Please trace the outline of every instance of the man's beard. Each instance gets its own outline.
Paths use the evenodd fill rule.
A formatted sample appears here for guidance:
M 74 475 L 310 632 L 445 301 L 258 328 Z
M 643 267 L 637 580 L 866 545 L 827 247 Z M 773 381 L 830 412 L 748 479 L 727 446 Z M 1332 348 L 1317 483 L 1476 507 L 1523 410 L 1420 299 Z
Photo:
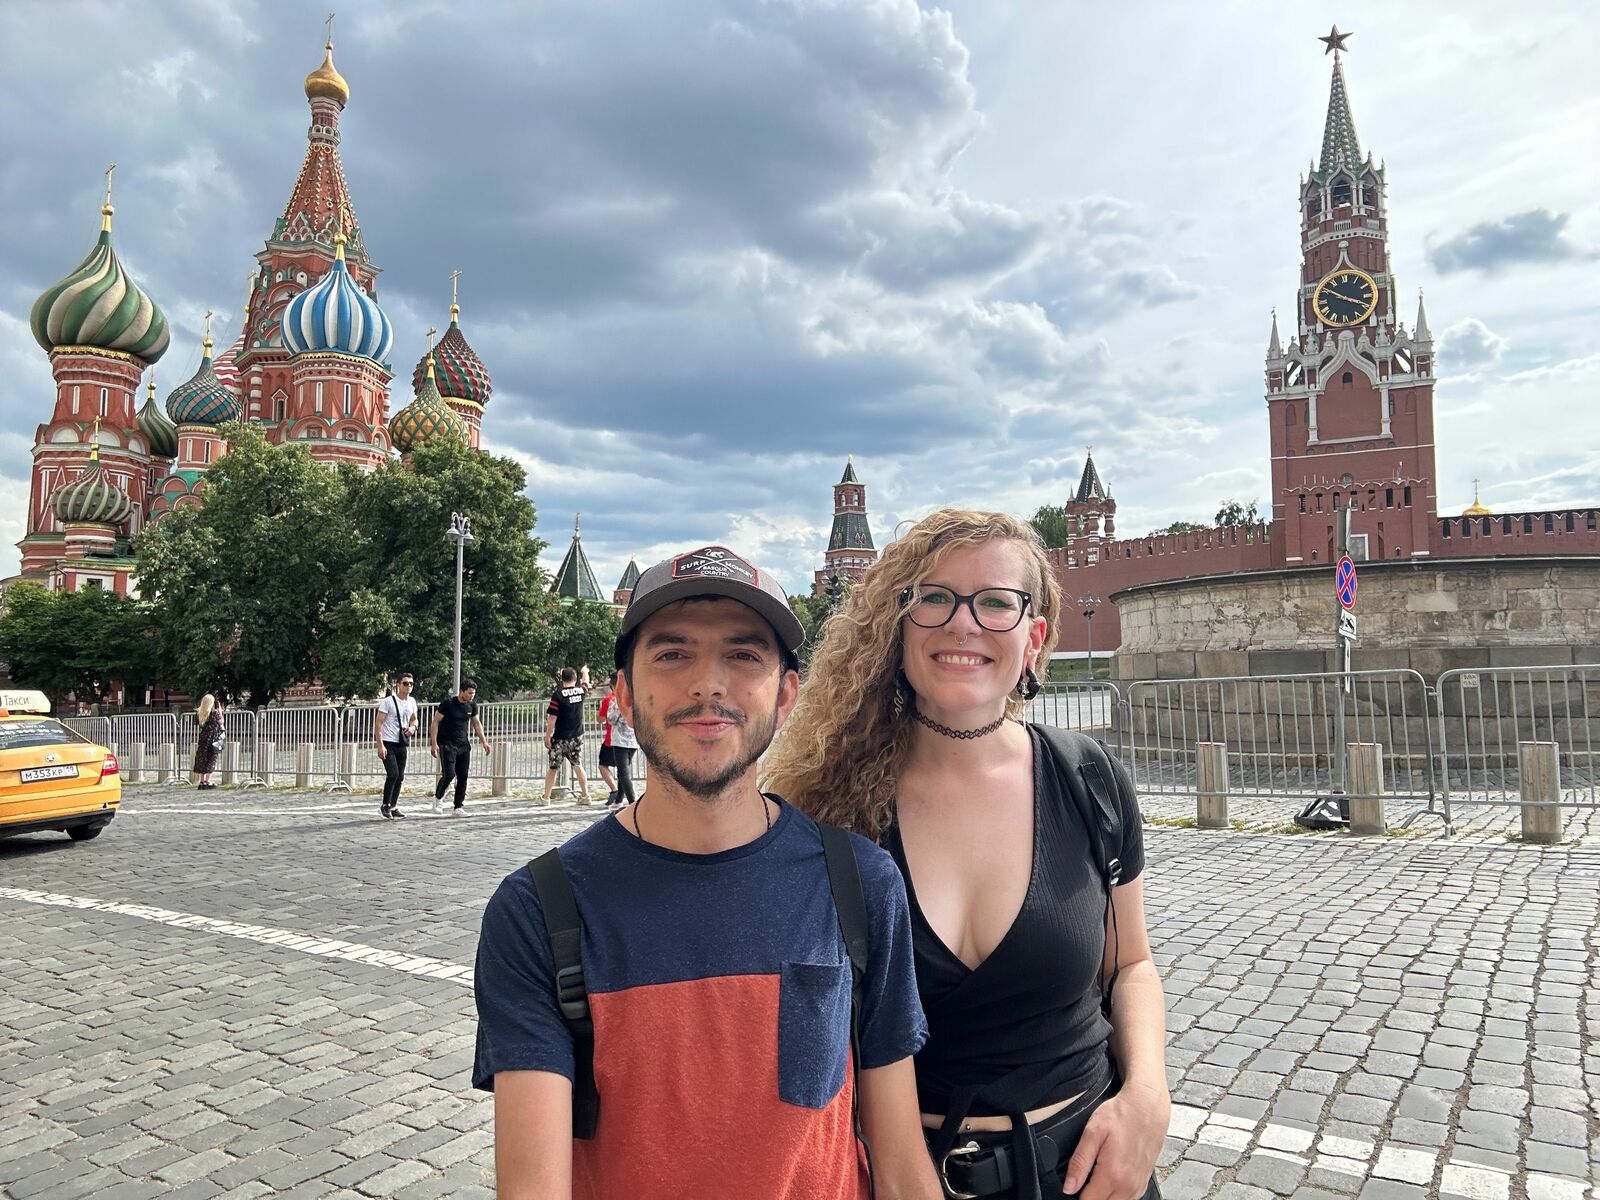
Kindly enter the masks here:
M 768 717 L 752 722 L 747 715 L 712 702 L 670 712 L 659 725 L 652 715 L 635 708 L 635 733 L 650 771 L 661 770 L 686 792 L 702 800 L 716 800 L 764 754 L 775 736 L 778 715 L 776 702 Z M 709 714 L 734 723 L 738 730 L 738 753 L 727 765 L 709 772 L 699 772 L 676 760 L 666 748 L 665 737 L 667 728 L 674 724 L 702 717 Z

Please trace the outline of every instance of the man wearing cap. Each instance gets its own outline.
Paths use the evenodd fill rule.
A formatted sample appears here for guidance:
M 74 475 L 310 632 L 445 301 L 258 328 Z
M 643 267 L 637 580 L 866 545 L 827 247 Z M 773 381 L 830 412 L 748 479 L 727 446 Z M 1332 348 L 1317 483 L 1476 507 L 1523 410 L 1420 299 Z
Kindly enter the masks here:
M 751 1200 L 936 1200 L 941 1193 L 923 1142 L 911 1060 L 927 1035 L 915 988 L 905 888 L 886 853 L 857 836 L 831 843 L 860 876 L 858 903 L 836 905 L 838 854 L 830 867 L 817 824 L 756 784 L 756 764 L 796 702 L 802 629 L 777 582 L 732 551 L 712 545 L 659 563 L 640 576 L 616 640 L 617 698 L 651 764 L 650 788 L 639 799 L 503 881 L 485 911 L 474 979 L 479 1021 L 473 1083 L 494 1092 L 499 1195 L 557 1200 Z M 854 973 L 841 925 L 864 900 L 864 965 Z M 571 890 L 551 890 L 551 867 Z

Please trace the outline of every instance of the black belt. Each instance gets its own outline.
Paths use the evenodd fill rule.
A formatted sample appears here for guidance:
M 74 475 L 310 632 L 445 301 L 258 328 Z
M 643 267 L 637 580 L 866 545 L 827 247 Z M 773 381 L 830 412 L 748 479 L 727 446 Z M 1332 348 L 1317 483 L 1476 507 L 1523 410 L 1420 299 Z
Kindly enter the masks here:
M 939 1176 L 946 1196 L 952 1200 L 978 1200 L 986 1196 L 1039 1196 L 1038 1180 L 1062 1167 L 1074 1151 L 1090 1116 L 1113 1087 L 1110 1080 L 1101 1089 L 1081 1097 L 1033 1126 L 1017 1115 L 1011 1131 L 989 1131 L 959 1138 L 939 1161 Z

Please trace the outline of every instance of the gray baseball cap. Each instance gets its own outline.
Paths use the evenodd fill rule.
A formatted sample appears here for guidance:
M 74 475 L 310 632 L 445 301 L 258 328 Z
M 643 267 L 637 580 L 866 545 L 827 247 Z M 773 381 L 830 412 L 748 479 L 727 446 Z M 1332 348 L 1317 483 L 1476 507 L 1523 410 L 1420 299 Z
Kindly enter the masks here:
M 693 597 L 718 596 L 735 599 L 757 612 L 774 628 L 784 649 L 794 655 L 805 642 L 804 628 L 789 605 L 786 594 L 776 580 L 724 546 L 708 546 L 673 557 L 649 568 L 639 576 L 622 619 L 616 643 L 616 665 L 622 668 L 632 635 L 647 618 L 668 604 Z

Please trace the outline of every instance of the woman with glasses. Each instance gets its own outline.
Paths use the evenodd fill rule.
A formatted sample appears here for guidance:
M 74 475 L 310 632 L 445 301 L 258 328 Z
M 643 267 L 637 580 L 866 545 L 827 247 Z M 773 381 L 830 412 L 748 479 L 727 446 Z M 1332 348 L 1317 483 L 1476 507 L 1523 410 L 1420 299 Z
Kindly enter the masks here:
M 1164 1069 L 1164 995 L 1148 944 L 1143 904 L 1141 823 L 1129 773 L 1091 739 L 1023 724 L 1021 717 L 1056 638 L 1061 594 L 1032 527 L 1003 514 L 942 510 L 890 544 L 825 628 L 799 702 L 769 760 L 766 785 L 812 816 L 876 839 L 894 856 L 905 878 L 912 916 L 918 986 L 931 1034 L 915 1065 L 929 1148 L 950 1197 L 1041 1197 L 1079 1194 L 1099 1200 L 1159 1197 L 1153 1171 L 1171 1111 Z
M 396 679 L 391 695 L 380 701 L 375 714 L 374 736 L 378 756 L 384 767 L 385 777 L 380 814 L 385 819 L 403 819 L 405 814 L 397 807 L 406 769 L 408 745 L 418 730 L 418 707 L 413 695 L 414 678 L 410 673 L 404 673 Z

